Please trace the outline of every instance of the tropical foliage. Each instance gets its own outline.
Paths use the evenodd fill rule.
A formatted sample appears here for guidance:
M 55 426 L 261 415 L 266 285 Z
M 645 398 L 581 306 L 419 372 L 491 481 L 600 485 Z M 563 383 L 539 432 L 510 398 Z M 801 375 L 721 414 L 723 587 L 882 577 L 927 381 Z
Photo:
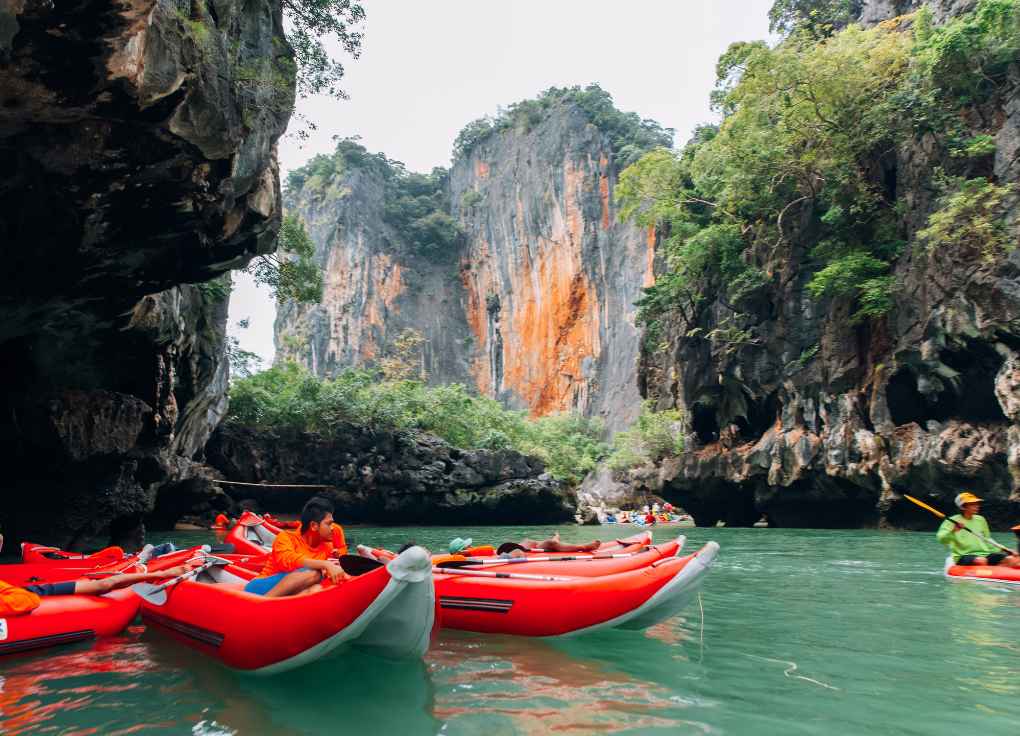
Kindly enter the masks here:
M 684 414 L 677 410 L 654 411 L 653 402 L 645 401 L 637 421 L 629 428 L 617 434 L 613 439 L 612 451 L 605 463 L 613 470 L 624 470 L 671 456 L 679 455 L 684 451 L 687 428 Z
M 294 215 L 286 215 L 283 220 L 275 253 L 257 257 L 247 268 L 258 284 L 268 286 L 278 302 L 290 300 L 302 302 L 317 302 L 321 299 L 323 286 L 322 270 L 314 258 L 315 248 L 302 223 Z
M 662 127 L 653 120 L 643 119 L 635 113 L 623 113 L 616 108 L 609 93 L 595 83 L 585 87 L 549 88 L 534 99 L 520 101 L 499 112 L 495 117 L 481 118 L 470 123 L 459 133 L 454 142 L 453 153 L 454 160 L 467 156 L 480 143 L 499 131 L 511 129 L 529 131 L 546 119 L 552 111 L 563 106 L 574 106 L 582 110 L 592 124 L 608 136 L 617 163 L 622 167 L 634 162 L 643 153 L 654 148 L 672 145 L 674 131 Z
M 529 419 L 525 412 L 509 411 L 496 401 L 474 395 L 460 384 L 429 387 L 417 380 L 386 380 L 370 371 L 348 371 L 331 380 L 319 379 L 291 362 L 234 382 L 230 391 L 230 419 L 247 425 L 268 429 L 286 429 L 330 434 L 343 422 L 397 432 L 429 432 L 460 448 L 513 449 L 542 459 L 555 477 L 577 483 L 607 451 L 600 439 L 602 428 L 597 422 L 568 414 Z
M 448 211 L 446 192 L 449 171 L 438 166 L 428 174 L 409 172 L 403 163 L 389 158 L 381 153 L 371 153 L 354 138 L 339 139 L 334 154 L 315 156 L 304 166 L 294 170 L 287 177 L 285 193 L 291 201 L 300 191 L 307 195 L 337 197 L 344 196 L 344 182 L 353 172 L 358 171 L 377 178 L 383 182 L 383 220 L 393 228 L 397 241 L 394 245 L 428 257 L 448 256 L 456 253 L 462 238 L 462 233 Z
M 640 317 L 652 335 L 665 312 L 678 314 L 689 330 L 696 330 L 707 305 L 718 302 L 740 316 L 743 301 L 771 279 L 801 244 L 808 245 L 808 266 L 814 270 L 806 291 L 815 298 L 837 297 L 852 302 L 854 320 L 878 319 L 892 308 L 897 287 L 890 268 L 904 248 L 894 166 L 898 144 L 928 133 L 942 140 L 965 176 L 956 178 L 958 189 L 944 197 L 924 236 L 931 242 L 981 240 L 984 254 L 1002 249 L 993 223 L 1011 192 L 971 173 L 986 165 L 995 144 L 988 131 L 974 131 L 972 121 L 981 115 L 967 109 L 999 91 L 1020 47 L 1020 4 L 1015 0 L 980 0 L 973 11 L 935 28 L 926 9 L 915 15 L 913 33 L 903 24 L 864 29 L 845 23 L 859 8 L 853 2 L 788 0 L 773 6 L 773 25 L 790 34 L 773 49 L 761 42 L 734 44 L 719 60 L 713 104 L 724 116 L 720 125 L 701 128 L 681 152 L 662 149 L 650 152 L 623 173 L 616 191 L 624 214 L 640 224 L 660 229 L 667 270 L 640 300 Z

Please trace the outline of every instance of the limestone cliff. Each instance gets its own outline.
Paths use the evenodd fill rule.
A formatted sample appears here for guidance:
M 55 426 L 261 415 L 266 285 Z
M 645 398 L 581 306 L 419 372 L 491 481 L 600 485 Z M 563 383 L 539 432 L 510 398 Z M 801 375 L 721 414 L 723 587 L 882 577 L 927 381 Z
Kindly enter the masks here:
M 660 405 L 685 408 L 692 426 L 688 453 L 620 479 L 684 505 L 703 523 L 725 518 L 732 524 L 749 524 L 764 510 L 781 525 L 836 526 L 875 525 L 928 525 L 931 520 L 901 500 L 900 494 L 933 495 L 944 508 L 962 488 L 987 497 L 986 514 L 1001 522 L 1016 515 L 1020 496 L 1020 271 L 1015 207 L 1005 216 L 1013 247 L 996 259 L 969 247 L 928 249 L 918 244 L 918 233 L 936 206 L 935 171 L 955 165 L 937 131 L 906 140 L 883 163 L 876 162 L 889 195 L 899 202 L 897 228 L 907 242 L 893 268 L 898 286 L 892 310 L 881 319 L 855 323 L 846 299 L 813 300 L 804 286 L 812 274 L 810 214 L 804 211 L 796 244 L 762 261 L 768 280 L 745 315 L 736 317 L 731 305 L 711 294 L 696 331 L 676 318 L 662 325 L 662 335 L 642 352 L 641 390 Z M 994 138 L 994 152 L 976 163 L 980 174 L 1005 185 L 1020 180 L 1020 68 L 1014 64 L 1004 88 L 966 116 L 970 135 L 987 132 Z M 911 7 L 911 3 L 867 2 L 864 18 L 870 24 Z M 973 2 L 935 2 L 935 21 L 942 21 L 973 6 Z M 742 340 L 727 343 L 704 338 L 725 329 L 740 329 Z
M 6 3 L 0 10 L 0 240 L 4 267 L 0 272 L 0 438 L 4 451 L 0 520 L 10 541 L 27 538 L 77 547 L 136 539 L 157 498 L 196 472 L 206 440 L 225 412 L 227 375 L 224 352 L 225 294 L 218 286 L 194 286 L 273 249 L 280 213 L 275 144 L 286 125 L 293 99 L 291 51 L 283 35 L 280 6 L 273 2 L 139 0 L 126 3 Z
M 613 194 L 620 167 L 618 147 L 581 106 L 559 99 L 523 124 L 500 126 L 459 156 L 447 177 L 443 172 L 444 215 L 451 216 L 458 229 L 456 242 L 442 249 L 413 247 L 388 214 L 384 178 L 375 168 L 350 163 L 322 174 L 313 162 L 291 192 L 294 207 L 308 226 L 327 276 L 323 303 L 310 308 L 284 305 L 277 320 L 276 340 L 279 359 L 295 358 L 321 376 L 346 368 L 372 364 L 394 351 L 394 339 L 412 329 L 423 336 L 422 367 L 431 382 L 467 382 L 482 393 L 538 415 L 567 410 L 604 418 L 611 429 L 627 425 L 637 411 L 636 364 L 639 336 L 632 307 L 651 274 L 655 235 L 619 220 Z
M 612 429 L 628 425 L 636 415 L 640 401 L 636 386 L 636 360 L 639 338 L 633 306 L 650 277 L 655 235 L 619 221 L 613 195 L 618 171 L 607 137 L 577 107 L 564 107 L 530 130 L 497 134 L 483 141 L 454 166 L 451 175 L 451 196 L 455 215 L 464 228 L 467 241 L 460 269 L 464 307 L 473 338 L 471 364 L 474 383 L 482 392 L 539 415 L 562 410 L 602 417 Z

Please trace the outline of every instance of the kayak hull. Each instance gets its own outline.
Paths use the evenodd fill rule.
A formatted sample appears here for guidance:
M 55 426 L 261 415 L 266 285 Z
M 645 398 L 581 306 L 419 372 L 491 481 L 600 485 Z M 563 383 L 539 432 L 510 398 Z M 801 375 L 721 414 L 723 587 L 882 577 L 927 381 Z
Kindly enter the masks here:
M 169 591 L 166 603 L 160 607 L 143 600 L 142 617 L 170 631 L 176 638 L 235 669 L 266 676 L 296 668 L 327 656 L 344 645 L 362 646 L 380 655 L 396 657 L 419 657 L 426 651 L 435 619 L 435 597 L 428 553 L 418 546 L 402 553 L 394 562 L 313 594 L 280 598 L 268 598 L 243 592 L 244 585 L 255 573 L 233 565 L 212 569 L 196 580 L 183 581 Z M 392 645 L 385 647 L 385 637 L 392 637 Z
M 649 547 L 643 546 L 623 547 L 621 553 L 601 554 L 543 553 L 514 558 L 488 557 L 463 557 L 447 555 L 436 556 L 432 559 L 441 567 L 452 569 L 482 570 L 496 572 L 519 573 L 566 576 L 594 577 L 639 569 L 662 559 L 679 555 L 686 538 L 681 535 L 677 539 Z M 359 546 L 359 552 L 372 559 L 391 559 L 393 554 L 385 550 L 370 549 Z M 478 564 L 468 564 L 473 561 Z
M 1020 569 L 1001 566 L 963 566 L 953 564 L 952 557 L 948 557 L 945 564 L 944 572 L 948 578 L 976 582 L 997 583 L 1020 586 Z
M 443 627 L 477 632 L 542 637 L 578 635 L 608 628 L 641 629 L 675 615 L 696 595 L 705 575 L 713 563 L 719 548 L 715 542 L 709 542 L 695 554 L 661 559 L 640 569 L 595 577 L 558 577 L 551 580 L 478 577 L 437 572 L 436 581 Z
M 43 597 L 40 606 L 28 614 L 0 619 L 0 655 L 10 654 L 119 634 L 135 617 L 139 608 L 139 599 L 130 590 L 120 590 L 101 596 L 70 595 Z

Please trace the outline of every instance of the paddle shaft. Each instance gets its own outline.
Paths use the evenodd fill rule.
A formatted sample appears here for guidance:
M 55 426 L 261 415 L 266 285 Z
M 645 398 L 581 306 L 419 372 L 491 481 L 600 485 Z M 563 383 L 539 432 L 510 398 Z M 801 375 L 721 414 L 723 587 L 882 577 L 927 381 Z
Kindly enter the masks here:
M 474 570 L 468 570 L 456 568 L 449 568 L 433 567 L 433 572 L 438 574 L 459 575 L 494 578 L 530 580 L 551 581 L 570 581 L 574 579 L 569 577 L 548 576 L 518 573 L 509 573 L 493 572 Z
M 464 562 L 472 564 L 489 565 L 512 564 L 518 564 L 536 562 L 569 561 L 591 561 L 613 559 L 629 558 L 648 550 L 647 546 L 642 550 L 632 553 L 623 553 L 593 556 L 575 556 L 538 557 L 504 558 L 478 557 L 466 557 Z
M 1010 555 L 1016 554 L 1015 551 L 1001 544 L 996 541 L 974 531 L 961 522 L 951 519 L 945 514 L 931 506 L 905 493 L 904 497 L 920 507 L 925 509 L 941 519 L 951 521 L 963 529 L 987 544 L 994 546 L 1004 551 Z

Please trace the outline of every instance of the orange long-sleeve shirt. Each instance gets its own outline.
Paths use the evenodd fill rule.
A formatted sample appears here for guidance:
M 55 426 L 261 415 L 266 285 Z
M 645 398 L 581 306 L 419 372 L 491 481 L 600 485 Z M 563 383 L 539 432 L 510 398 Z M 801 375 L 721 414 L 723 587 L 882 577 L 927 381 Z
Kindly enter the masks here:
M 290 572 L 301 567 L 305 559 L 326 560 L 334 551 L 332 542 L 326 541 L 315 547 L 310 546 L 299 531 L 284 530 L 276 537 L 268 560 L 259 576 L 265 577 L 282 572 Z

